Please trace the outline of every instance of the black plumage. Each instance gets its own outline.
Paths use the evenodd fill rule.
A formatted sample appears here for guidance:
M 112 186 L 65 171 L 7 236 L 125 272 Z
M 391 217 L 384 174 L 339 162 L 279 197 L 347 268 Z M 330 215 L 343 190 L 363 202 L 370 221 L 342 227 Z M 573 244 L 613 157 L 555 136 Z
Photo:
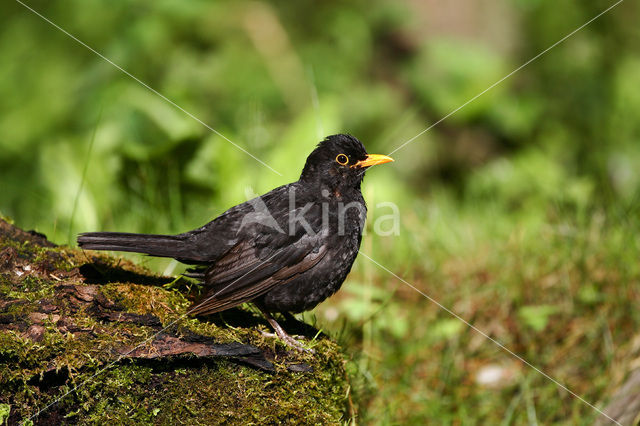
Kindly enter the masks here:
M 137 252 L 155 256 L 174 258 L 184 263 L 195 265 L 190 275 L 203 281 L 207 291 L 204 297 L 188 311 L 195 315 L 204 315 L 222 311 L 246 302 L 252 302 L 262 309 L 279 337 L 291 344 L 298 346 L 270 316 L 269 312 L 301 312 L 312 308 L 337 291 L 345 280 L 358 253 L 366 214 L 366 206 L 360 187 L 366 169 L 372 165 L 392 161 L 388 156 L 368 155 L 361 142 L 349 135 L 335 135 L 328 137 L 309 155 L 299 180 L 277 188 L 259 197 L 233 207 L 202 227 L 179 235 L 158 235 L 109 232 L 96 232 L 80 234 L 78 240 L 80 247 L 87 249 Z

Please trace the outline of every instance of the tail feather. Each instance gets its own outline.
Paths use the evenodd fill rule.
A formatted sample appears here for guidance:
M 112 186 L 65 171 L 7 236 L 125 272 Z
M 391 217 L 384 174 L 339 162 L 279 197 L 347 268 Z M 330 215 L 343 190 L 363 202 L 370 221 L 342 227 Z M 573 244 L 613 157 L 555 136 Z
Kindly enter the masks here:
M 186 255 L 183 235 L 165 235 L 143 234 L 112 232 L 91 232 L 80 234 L 77 239 L 79 246 L 85 249 L 98 250 L 121 251 L 143 253 L 153 256 L 164 257 L 182 258 Z

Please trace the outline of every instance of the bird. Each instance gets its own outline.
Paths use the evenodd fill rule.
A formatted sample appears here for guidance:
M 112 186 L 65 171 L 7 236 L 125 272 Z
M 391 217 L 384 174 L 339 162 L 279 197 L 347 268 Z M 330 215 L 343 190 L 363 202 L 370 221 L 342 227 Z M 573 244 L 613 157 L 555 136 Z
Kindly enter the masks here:
M 176 235 L 165 235 L 116 232 L 87 232 L 78 235 L 77 242 L 81 249 L 135 252 L 152 256 L 172 258 L 191 266 L 184 274 L 203 283 L 204 296 L 186 311 L 191 315 L 202 316 L 217 313 L 248 302 L 258 307 L 281 341 L 295 349 L 311 351 L 288 334 L 273 317 L 274 313 L 300 313 L 311 309 L 339 290 L 350 271 L 359 251 L 366 218 L 367 207 L 360 188 L 366 171 L 370 166 L 395 161 L 387 155 L 368 154 L 363 144 L 356 137 L 346 134 L 335 134 L 327 137 L 319 143 L 307 158 L 299 180 L 276 188 L 262 195 L 232 207 L 202 227 Z

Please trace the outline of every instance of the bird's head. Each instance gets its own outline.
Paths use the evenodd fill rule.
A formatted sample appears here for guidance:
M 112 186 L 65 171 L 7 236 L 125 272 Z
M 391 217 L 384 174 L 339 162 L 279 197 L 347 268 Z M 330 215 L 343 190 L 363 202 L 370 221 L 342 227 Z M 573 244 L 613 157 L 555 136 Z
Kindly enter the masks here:
M 359 187 L 367 168 L 374 165 L 394 161 L 389 156 L 374 154 L 368 154 L 363 144 L 353 136 L 342 134 L 329 136 L 317 145 L 316 149 L 308 156 L 300 180 L 312 183 L 317 183 L 335 190 L 344 187 Z

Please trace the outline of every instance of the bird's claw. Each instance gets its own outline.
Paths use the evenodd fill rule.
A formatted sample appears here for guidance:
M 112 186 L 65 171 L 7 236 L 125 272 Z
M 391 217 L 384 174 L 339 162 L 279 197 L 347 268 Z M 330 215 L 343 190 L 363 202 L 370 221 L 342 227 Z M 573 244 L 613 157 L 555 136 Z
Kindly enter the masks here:
M 261 331 L 261 333 L 264 337 L 273 338 L 277 338 L 288 346 L 300 352 L 310 353 L 311 354 L 315 354 L 314 350 L 305 346 L 299 341 L 293 337 L 287 334 L 272 333 Z

